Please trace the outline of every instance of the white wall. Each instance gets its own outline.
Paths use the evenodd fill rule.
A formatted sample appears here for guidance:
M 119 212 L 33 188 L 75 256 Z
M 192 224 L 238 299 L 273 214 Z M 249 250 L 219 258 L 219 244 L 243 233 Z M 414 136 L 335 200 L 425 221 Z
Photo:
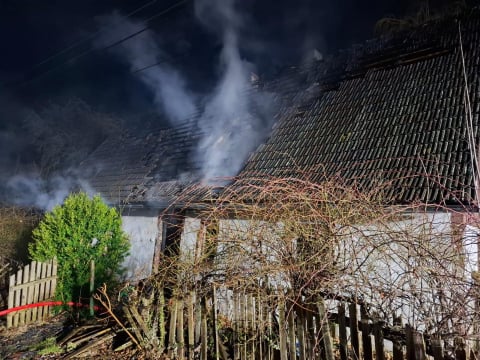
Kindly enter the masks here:
M 128 270 L 125 274 L 125 279 L 132 281 L 137 281 L 151 275 L 152 264 L 155 247 L 155 243 L 158 231 L 157 218 L 156 216 L 122 216 L 122 228 L 128 235 L 131 243 L 130 254 L 125 260 L 123 266 Z

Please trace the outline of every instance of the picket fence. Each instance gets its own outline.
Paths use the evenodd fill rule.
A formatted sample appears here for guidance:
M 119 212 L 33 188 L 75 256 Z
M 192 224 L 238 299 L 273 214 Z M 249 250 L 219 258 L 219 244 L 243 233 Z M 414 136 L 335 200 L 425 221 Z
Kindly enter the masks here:
M 36 303 L 52 299 L 55 293 L 57 277 L 57 264 L 56 260 L 52 260 L 44 263 L 33 261 L 22 269 L 18 270 L 16 274 L 11 275 L 9 280 L 8 305 L 9 309 Z M 47 319 L 50 315 L 50 307 L 47 306 L 31 308 L 13 312 L 7 315 L 7 328 L 15 327 Z

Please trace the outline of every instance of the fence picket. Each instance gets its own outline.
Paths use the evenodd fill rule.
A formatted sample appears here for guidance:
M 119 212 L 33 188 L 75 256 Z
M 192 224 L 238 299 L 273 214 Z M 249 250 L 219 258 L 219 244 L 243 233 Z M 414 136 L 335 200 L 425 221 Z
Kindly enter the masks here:
M 8 308 L 11 309 L 19 306 L 32 304 L 51 299 L 55 291 L 56 283 L 57 265 L 55 259 L 47 263 L 38 263 L 34 261 L 10 276 L 9 281 Z M 39 308 L 27 309 L 7 314 L 7 328 L 15 327 L 19 325 L 27 324 L 39 320 L 44 320 L 49 314 L 49 309 Z
M 357 304 L 355 303 L 350 303 L 349 306 L 350 330 L 350 334 L 352 349 L 353 355 L 352 353 L 352 358 L 355 359 L 359 359 L 360 353 L 359 337 L 358 330 Z
M 345 307 L 343 303 L 340 303 L 337 308 L 338 314 L 339 339 L 339 345 L 340 359 L 343 360 L 348 360 L 347 343 L 348 339 L 347 338 L 346 321 L 345 314 Z
M 361 308 L 361 327 L 362 335 L 363 355 L 363 359 L 366 360 L 371 360 L 373 359 L 372 348 L 372 344 L 370 334 L 370 326 L 367 311 L 364 305 L 362 305 Z

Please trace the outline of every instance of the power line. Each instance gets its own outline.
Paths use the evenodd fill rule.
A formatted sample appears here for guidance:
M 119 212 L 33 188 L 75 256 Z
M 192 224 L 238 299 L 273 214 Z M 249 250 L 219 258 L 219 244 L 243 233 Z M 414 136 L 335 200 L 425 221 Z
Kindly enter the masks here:
M 130 72 L 133 74 L 139 73 L 154 67 L 158 66 L 171 60 L 172 59 L 163 58 L 157 62 L 146 66 L 144 67 L 133 70 Z M 180 59 L 184 57 L 188 54 L 188 51 L 185 51 L 181 53 L 174 57 L 174 60 L 176 60 Z
M 190 0 L 182 0 L 177 2 L 169 7 L 159 12 L 144 20 L 147 24 L 147 25 L 133 33 L 126 36 L 109 44 L 99 48 L 93 47 L 67 59 L 58 65 L 47 70 L 42 72 L 30 79 L 18 82 L 9 86 L 11 87 L 22 87 L 47 75 L 54 71 L 87 55 L 93 52 L 99 52 L 107 50 L 133 38 L 134 37 L 148 30 L 151 26 L 147 23 L 155 19 L 165 15 L 177 8 L 187 3 Z M 99 30 L 100 33 L 103 30 Z
M 105 30 L 104 29 L 100 29 L 83 39 L 77 41 L 63 49 L 48 57 L 38 63 L 33 65 L 31 69 L 34 69 L 68 52 L 76 47 L 81 44 L 94 39 L 101 33 Z M 143 10 L 148 7 L 157 2 L 157 0 L 152 0 L 148 2 L 137 8 L 124 16 L 128 18 Z

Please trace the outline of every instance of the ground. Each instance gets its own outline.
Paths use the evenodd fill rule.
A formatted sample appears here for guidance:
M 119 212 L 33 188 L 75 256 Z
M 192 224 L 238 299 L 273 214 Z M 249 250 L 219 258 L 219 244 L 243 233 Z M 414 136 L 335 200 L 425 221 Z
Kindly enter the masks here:
M 3 322 L 0 326 L 0 359 L 5 360 L 15 360 L 26 359 L 30 360 L 45 359 L 67 359 L 73 355 L 73 351 L 66 351 L 65 346 L 62 347 L 62 353 L 58 354 L 53 353 L 55 348 L 49 348 L 47 344 L 49 339 L 53 339 L 60 340 L 74 329 L 65 313 L 52 317 L 48 322 L 41 324 L 24 326 L 13 329 L 6 329 Z M 94 347 L 85 354 L 81 356 L 70 358 L 99 359 L 111 359 L 130 360 L 137 359 L 137 360 L 148 359 L 145 355 L 132 348 L 119 352 L 113 352 L 112 339 Z

